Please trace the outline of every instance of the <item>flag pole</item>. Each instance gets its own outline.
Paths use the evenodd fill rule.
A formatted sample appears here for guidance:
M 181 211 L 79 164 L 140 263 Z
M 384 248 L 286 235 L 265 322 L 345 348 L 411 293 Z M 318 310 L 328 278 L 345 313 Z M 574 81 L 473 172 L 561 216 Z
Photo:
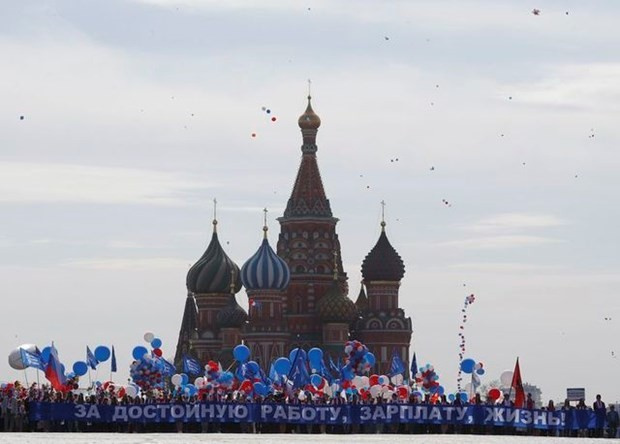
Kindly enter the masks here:
M 24 374 L 26 385 L 26 387 L 30 387 L 29 386 L 27 375 L 26 368 L 24 368 Z
M 512 385 L 513 385 L 512 383 L 514 379 L 514 370 L 513 373 L 513 380 L 511 380 L 510 388 L 509 390 L 508 399 L 510 399 L 512 392 L 512 387 L 513 389 Z M 516 362 L 518 363 L 519 359 L 518 355 L 517 358 Z

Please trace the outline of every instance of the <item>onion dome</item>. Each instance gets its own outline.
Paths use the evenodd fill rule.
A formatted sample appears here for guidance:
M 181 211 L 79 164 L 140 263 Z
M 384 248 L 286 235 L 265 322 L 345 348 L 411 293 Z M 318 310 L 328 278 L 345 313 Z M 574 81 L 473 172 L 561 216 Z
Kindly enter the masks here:
M 392 246 L 387 237 L 385 231 L 385 223 L 383 220 L 381 223 L 382 230 L 379 238 L 376 244 L 368 254 L 364 260 L 361 269 L 362 275 L 365 281 L 400 281 L 404 275 L 405 271 L 404 264 L 400 256 Z
M 308 95 L 308 104 L 306 109 L 304 113 L 300 116 L 298 120 L 298 124 L 301 129 L 311 129 L 316 130 L 320 127 L 321 123 L 321 119 L 313 110 L 311 104 L 311 97 L 312 96 Z
M 326 323 L 330 322 L 335 323 L 351 323 L 358 315 L 358 309 L 351 299 L 345 296 L 338 281 L 338 274 L 337 267 L 335 264 L 334 275 L 334 279 L 331 287 L 323 297 L 317 302 L 317 313 L 322 322 Z
M 220 328 L 240 328 L 244 325 L 248 318 L 248 315 L 244 309 L 237 303 L 235 295 L 231 294 L 229 302 L 227 306 L 218 312 L 216 319 L 216 325 Z
M 266 223 L 263 228 L 264 234 L 264 238 L 261 245 L 254 255 L 246 261 L 241 270 L 241 281 L 247 290 L 284 290 L 288 285 L 290 281 L 290 270 L 286 262 L 276 254 L 269 244 L 267 237 L 267 228 Z
M 364 288 L 363 283 L 362 285 L 357 299 L 355 302 L 356 308 L 357 306 L 358 311 L 363 312 L 367 310 L 368 308 L 368 301 Z
M 234 290 L 236 294 L 241 288 L 241 280 L 239 277 L 239 268 L 225 253 L 219 242 L 216 229 L 217 224 L 217 220 L 213 220 L 213 234 L 209 245 L 204 253 L 196 263 L 189 270 L 187 276 L 186 283 L 188 291 L 198 294 L 215 293 L 228 293 L 234 275 Z

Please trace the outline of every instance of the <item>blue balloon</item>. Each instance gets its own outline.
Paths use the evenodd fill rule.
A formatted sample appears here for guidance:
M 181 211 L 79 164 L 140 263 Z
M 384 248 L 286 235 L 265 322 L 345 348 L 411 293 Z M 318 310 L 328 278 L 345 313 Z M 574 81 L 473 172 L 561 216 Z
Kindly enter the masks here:
M 443 395 L 445 391 L 444 387 L 442 386 L 438 386 L 436 392 L 437 393 L 440 395 Z
M 292 349 L 289 355 L 289 358 L 292 363 L 294 362 L 298 355 L 305 361 L 307 359 L 307 355 L 305 351 L 304 350 L 299 348 Z
M 461 363 L 461 368 L 462 372 L 469 374 L 471 374 L 474 370 L 475 365 L 476 363 L 473 359 L 467 358 L 468 359 L 464 359 Z
M 461 399 L 462 402 L 467 402 L 469 398 L 466 392 L 460 392 L 459 395 Z
M 246 369 L 252 374 L 254 375 L 258 375 L 259 373 L 260 368 L 257 362 L 253 361 L 248 361 L 246 365 Z
M 67 379 L 71 379 L 75 377 L 76 376 L 74 372 L 69 372 L 69 373 L 65 375 Z
M 239 362 L 243 363 L 247 361 L 249 359 L 250 355 L 250 351 L 248 347 L 242 344 L 236 346 L 233 350 L 233 355 L 235 359 Z
M 161 347 L 162 345 L 162 343 L 161 339 L 157 338 L 155 338 L 151 341 L 150 345 L 154 348 L 156 349 Z
M 485 369 L 483 368 L 479 368 L 481 369 L 477 369 L 476 372 L 479 375 L 484 375 L 485 373 Z
M 51 351 L 51 347 L 49 345 L 41 350 L 41 359 L 45 365 L 46 364 L 47 364 L 49 360 Z
M 455 400 L 455 395 L 453 394 L 449 394 L 447 398 L 448 398 L 448 400 L 452 402 L 453 401 Z
M 316 374 L 314 374 L 310 377 L 310 381 L 312 385 L 316 388 L 317 388 L 323 383 L 323 379 L 320 375 Z
M 139 361 L 142 360 L 145 354 L 148 354 L 148 350 L 145 347 L 141 346 L 135 346 L 133 350 L 132 355 L 134 359 Z
M 369 352 L 365 354 L 365 359 L 366 361 L 371 367 L 375 365 L 376 361 L 376 358 L 372 352 Z
M 188 384 L 189 380 L 189 378 L 187 374 L 183 373 L 181 375 L 182 379 L 181 386 L 184 386 Z
M 292 366 L 291 362 L 288 358 L 284 357 L 279 357 L 274 363 L 274 370 L 280 375 L 288 375 L 290 371 Z
M 195 395 L 198 391 L 197 387 L 195 385 L 191 384 L 187 384 L 184 389 L 187 394 L 191 396 Z
M 323 357 L 323 352 L 320 348 L 316 347 L 315 347 L 311 349 L 307 352 L 308 359 L 311 363 L 315 363 L 317 367 L 319 366 Z
M 255 382 L 253 385 L 255 393 L 261 396 L 266 396 L 269 392 L 268 388 L 267 387 L 264 383 L 260 382 Z
M 85 362 L 81 361 L 76 361 L 73 365 L 73 371 L 77 376 L 81 376 L 85 375 L 88 371 L 88 366 Z
M 106 346 L 101 345 L 97 347 L 96 347 L 94 351 L 95 358 L 100 362 L 104 362 L 108 360 L 109 359 L 111 354 L 110 349 Z M 135 359 L 139 359 L 140 358 L 135 358 Z M 141 358 L 142 356 L 139 357 Z
M 348 364 L 342 368 L 342 373 L 343 379 L 348 380 L 352 380 L 355 375 L 353 371 L 353 370 L 349 364 Z

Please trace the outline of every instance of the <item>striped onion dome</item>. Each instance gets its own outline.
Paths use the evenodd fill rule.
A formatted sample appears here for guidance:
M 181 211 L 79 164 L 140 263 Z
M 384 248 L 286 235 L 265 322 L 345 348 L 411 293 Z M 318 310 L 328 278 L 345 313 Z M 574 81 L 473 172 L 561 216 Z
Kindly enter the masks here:
M 241 281 L 239 277 L 239 267 L 227 256 L 219 242 L 216 229 L 217 221 L 213 220 L 214 227 L 212 238 L 205 252 L 195 264 L 190 269 L 187 274 L 186 283 L 188 291 L 198 294 L 217 293 L 229 293 L 233 276 L 235 281 L 234 286 L 234 293 L 238 292 L 241 288 Z
M 376 244 L 368 254 L 364 260 L 361 269 L 361 273 L 365 281 L 392 281 L 396 282 L 401 280 L 405 273 L 405 266 L 400 256 L 389 242 L 385 232 L 385 222 L 381 221 L 381 234 Z
M 283 290 L 288 286 L 290 279 L 290 271 L 286 262 L 276 254 L 269 244 L 267 237 L 267 226 L 263 228 L 265 235 L 261 245 L 255 254 L 246 261 L 241 270 L 241 281 L 247 290 Z

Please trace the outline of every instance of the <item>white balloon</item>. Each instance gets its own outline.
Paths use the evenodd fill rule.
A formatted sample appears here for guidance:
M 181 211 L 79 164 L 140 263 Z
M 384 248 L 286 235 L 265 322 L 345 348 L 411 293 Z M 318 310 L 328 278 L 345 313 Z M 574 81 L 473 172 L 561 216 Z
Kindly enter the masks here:
M 361 388 L 363 383 L 363 380 L 361 376 L 355 376 L 351 381 L 353 385 L 355 385 L 356 388 Z
M 370 387 L 369 391 L 371 395 L 372 396 L 376 398 L 377 396 L 381 394 L 382 390 L 382 387 L 379 385 L 375 385 Z
M 403 380 L 403 375 L 399 374 L 396 375 L 395 375 L 391 378 L 391 382 L 395 385 L 399 385 L 402 384 Z
M 11 367 L 16 370 L 23 370 L 27 368 L 22 361 L 21 354 L 21 348 L 34 354 L 36 353 L 36 346 L 33 344 L 24 344 L 11 351 L 8 357 L 8 362 Z
M 500 381 L 502 385 L 508 387 L 512 385 L 513 372 L 509 370 L 507 370 L 502 373 L 500 377 Z
M 198 388 L 203 388 L 203 387 L 205 384 L 205 379 L 202 377 L 197 377 L 194 382 L 194 385 Z
M 154 333 L 150 332 L 146 332 L 144 335 L 144 340 L 148 343 L 150 344 L 153 340 L 155 337 Z
M 362 381 L 362 388 L 367 389 L 368 389 L 370 385 L 369 382 L 369 377 L 367 376 L 363 376 L 361 377 Z
M 171 382 L 174 386 L 179 387 L 181 384 L 183 379 L 181 375 L 180 374 L 176 374 L 171 377 Z
M 132 398 L 136 397 L 138 392 L 136 387 L 132 385 L 130 385 L 125 388 L 125 391 L 127 395 L 127 396 Z

